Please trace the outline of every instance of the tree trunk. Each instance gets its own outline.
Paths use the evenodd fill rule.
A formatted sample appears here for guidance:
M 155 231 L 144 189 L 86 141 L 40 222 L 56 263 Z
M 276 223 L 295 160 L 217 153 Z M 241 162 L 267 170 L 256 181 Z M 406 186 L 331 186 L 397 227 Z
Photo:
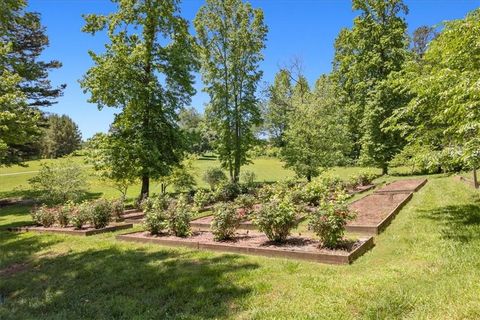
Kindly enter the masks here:
M 310 182 L 311 182 L 312 178 L 311 174 L 308 174 L 307 177 L 307 181 Z
M 387 175 L 388 173 L 388 166 L 382 166 L 382 175 Z
M 477 169 L 475 166 L 473 169 L 473 179 L 474 187 L 477 189 L 479 189 L 479 184 L 477 174 Z
M 148 198 L 149 194 L 149 176 L 147 175 L 143 175 L 142 178 L 142 183 L 141 190 L 138 201 L 140 202 L 145 199 Z

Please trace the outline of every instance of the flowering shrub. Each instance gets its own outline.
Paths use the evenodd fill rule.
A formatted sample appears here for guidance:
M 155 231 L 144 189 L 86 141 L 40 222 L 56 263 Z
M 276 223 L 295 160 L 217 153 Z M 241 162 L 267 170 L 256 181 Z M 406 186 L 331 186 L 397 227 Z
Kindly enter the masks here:
M 68 201 L 66 204 L 60 207 L 56 210 L 56 222 L 62 227 L 67 227 L 70 222 L 71 213 L 75 207 L 75 203 Z
M 332 198 L 321 202 L 316 210 L 310 214 L 309 229 L 314 231 L 316 235 L 320 238 L 324 246 L 330 248 L 336 248 L 343 237 L 346 223 L 355 218 L 355 214 L 350 211 L 346 200 L 348 196 L 344 191 L 337 191 Z
M 208 191 L 203 189 L 200 189 L 196 191 L 193 199 L 195 207 L 199 209 L 202 209 L 213 201 L 213 197 L 212 193 Z
M 90 220 L 94 227 L 97 229 L 106 227 L 110 221 L 112 216 L 112 210 L 111 203 L 104 199 L 100 199 L 94 201 L 90 203 L 91 207 L 89 214 L 90 214 Z
M 253 221 L 255 225 L 259 228 L 259 230 L 265 233 L 269 240 L 279 242 L 284 242 L 287 238 L 293 228 L 297 227 L 296 208 L 288 197 L 283 199 L 273 199 L 269 202 L 263 205 L 259 211 L 256 214 Z
M 241 181 L 248 187 L 246 188 L 250 188 L 254 187 L 255 183 L 256 175 L 254 172 L 245 170 L 245 171 L 242 172 L 241 177 Z
M 325 199 L 330 195 L 330 186 L 322 180 L 320 178 L 319 180 L 315 180 L 307 184 L 304 188 L 304 201 L 309 204 L 315 206 Z
M 234 206 L 227 204 L 223 203 L 215 206 L 213 218 L 211 225 L 211 230 L 214 236 L 215 240 L 219 241 L 223 240 L 227 240 L 233 238 L 235 232 L 239 226 L 241 221 L 236 209 Z
M 91 211 L 92 209 L 91 205 L 87 202 L 83 202 L 83 203 L 79 205 L 72 209 L 70 213 L 70 222 L 76 229 L 80 229 L 88 222 L 91 215 Z
M 235 199 L 235 202 L 236 206 L 243 209 L 247 215 L 251 213 L 253 211 L 253 207 L 256 201 L 255 202 L 255 197 L 251 196 L 253 195 L 246 194 L 242 194 Z
M 373 180 L 377 178 L 378 176 L 377 174 L 370 172 L 365 171 L 360 173 L 359 173 L 356 178 L 357 178 L 357 183 L 358 181 L 359 185 L 363 186 L 367 185 L 372 184 Z
M 46 206 L 42 206 L 33 210 L 31 214 L 32 216 L 33 221 L 38 225 L 40 225 L 44 227 L 50 227 L 55 223 L 57 214 L 57 208 L 50 208 Z
M 111 205 L 112 213 L 115 218 L 120 219 L 122 214 L 123 214 L 125 208 L 123 199 L 119 199 L 111 201 Z
M 222 182 L 226 181 L 227 179 L 226 175 L 225 174 L 221 168 L 208 168 L 205 172 L 203 176 L 203 179 L 211 188 L 213 190 Z
M 144 225 L 147 230 L 152 234 L 158 234 L 162 230 L 167 228 L 167 211 L 172 201 L 167 195 L 161 194 L 156 197 L 149 198 L 145 199 L 142 203 L 142 208 L 145 215 L 145 220 Z
M 236 183 L 228 182 L 224 182 L 220 184 L 219 184 L 216 189 L 214 193 L 215 200 L 218 201 L 224 201 L 222 202 L 230 201 L 234 200 L 240 193 L 240 188 L 238 184 Z
M 182 237 L 187 237 L 191 232 L 190 224 L 191 214 L 191 208 L 188 203 L 187 199 L 182 197 L 178 201 L 172 202 L 168 208 L 166 218 L 166 225 L 170 233 L 174 234 L 175 236 Z

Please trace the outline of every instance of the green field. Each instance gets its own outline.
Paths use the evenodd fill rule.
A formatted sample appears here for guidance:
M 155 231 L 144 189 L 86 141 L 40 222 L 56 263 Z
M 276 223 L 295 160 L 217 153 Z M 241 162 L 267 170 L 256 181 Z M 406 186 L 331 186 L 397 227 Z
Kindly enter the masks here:
M 116 242 L 113 234 L 83 238 L 55 235 L 21 234 L 1 232 L 0 268 L 5 274 L 0 282 L 0 292 L 3 296 L 0 312 L 0 319 L 78 319 L 91 318 L 102 319 L 121 318 L 136 319 L 155 318 L 159 319 L 178 318 L 192 319 L 213 318 L 342 319 L 359 318 L 378 319 L 389 318 L 474 319 L 480 316 L 478 297 L 480 290 L 480 197 L 473 189 L 448 177 L 431 178 L 428 183 L 402 211 L 387 230 L 377 238 L 375 248 L 350 266 L 332 266 L 303 262 L 167 248 L 153 245 L 139 245 Z M 0 210 L 1 226 L 9 225 L 15 221 L 29 221 L 28 208 L 16 206 Z
M 479 192 L 447 176 L 431 176 L 426 186 L 418 192 L 386 230 L 376 238 L 376 246 L 350 266 L 332 266 L 306 262 L 170 248 L 152 245 L 141 245 L 119 242 L 114 239 L 115 233 L 84 238 L 72 236 L 0 232 L 0 319 L 231 319 L 406 319 L 478 319 L 480 315 L 480 198 Z M 292 174 L 283 169 L 277 160 L 257 159 L 251 167 L 263 181 L 280 179 Z M 11 206 L 0 210 L 0 227 L 19 225 L 30 221 L 29 208 L 24 206 Z M 2 180 L 2 193 L 16 184 L 25 186 L 30 173 Z M 200 173 L 215 162 L 200 159 L 195 169 Z M 334 168 L 336 174 L 349 175 L 360 170 L 356 168 Z M 35 162 L 22 170 L 29 171 L 39 165 Z M 12 173 L 16 168 L 2 169 L 2 173 Z M 383 177 L 377 181 L 388 181 L 397 178 Z M 103 191 L 97 183 L 94 190 Z
M 41 167 L 41 163 L 50 163 L 56 160 L 38 160 L 26 162 L 26 167 L 19 166 L 15 166 L 4 168 L 0 168 L 0 198 L 15 197 L 32 197 L 31 190 L 28 180 L 36 175 Z M 284 168 L 283 164 L 280 160 L 273 158 L 258 158 L 253 160 L 253 163 L 242 168 L 242 170 L 248 170 L 255 173 L 257 181 L 263 182 L 264 181 L 272 182 L 294 177 L 294 173 L 290 170 Z M 85 164 L 83 156 L 71 157 L 71 160 L 85 166 L 88 178 L 88 191 L 95 196 L 104 196 L 108 198 L 114 198 L 120 196 L 119 192 L 107 183 L 98 179 L 94 174 L 94 170 Z M 206 187 L 205 183 L 202 179 L 203 174 L 209 167 L 219 167 L 220 163 L 214 158 L 201 158 L 193 162 L 193 174 L 196 180 L 198 187 Z M 347 177 L 361 170 L 368 170 L 380 173 L 380 170 L 371 168 L 364 169 L 356 168 L 332 168 L 329 173 L 338 175 L 342 177 Z M 135 198 L 140 193 L 140 185 L 138 184 L 129 187 L 128 196 L 131 199 Z M 160 182 L 154 180 L 151 186 L 151 190 L 154 194 L 160 191 Z

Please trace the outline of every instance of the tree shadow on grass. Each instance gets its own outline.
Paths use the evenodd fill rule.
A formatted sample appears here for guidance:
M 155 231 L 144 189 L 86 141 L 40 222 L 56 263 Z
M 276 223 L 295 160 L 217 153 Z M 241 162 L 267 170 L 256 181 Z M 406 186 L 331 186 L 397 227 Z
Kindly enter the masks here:
M 0 307 L 0 319 L 14 315 L 21 318 L 116 319 L 181 319 L 226 318 L 239 311 L 236 301 L 249 294 L 251 290 L 248 286 L 238 286 L 232 280 L 234 274 L 256 268 L 256 264 L 247 263 L 238 255 L 225 255 L 203 258 L 198 258 L 199 254 L 188 251 L 166 251 L 148 252 L 140 248 L 122 249 L 113 246 L 106 249 L 78 252 L 55 256 L 44 257 L 39 260 L 35 269 L 7 279 L 3 286 L 6 303 Z
M 10 205 L 12 206 L 7 206 L 0 208 L 0 232 L 3 232 L 3 230 L 12 227 L 18 227 L 33 224 L 32 219 L 30 213 L 32 206 L 30 205 Z
M 427 210 L 421 211 L 422 217 L 441 222 L 443 226 L 441 230 L 442 237 L 445 239 L 466 243 L 471 241 L 480 239 L 480 200 L 476 197 L 471 204 L 459 205 L 453 205 L 436 208 L 432 210 Z

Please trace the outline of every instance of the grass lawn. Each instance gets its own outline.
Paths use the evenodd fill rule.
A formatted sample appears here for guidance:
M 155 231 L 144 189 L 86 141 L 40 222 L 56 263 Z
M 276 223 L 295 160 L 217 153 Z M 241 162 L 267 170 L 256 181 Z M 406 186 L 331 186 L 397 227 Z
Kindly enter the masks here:
M 10 197 L 23 197 L 30 198 L 34 196 L 31 190 L 28 180 L 37 175 L 42 163 L 51 163 L 57 160 L 35 160 L 26 162 L 27 167 L 15 166 L 4 168 L 0 168 L 0 199 Z M 294 173 L 290 170 L 284 168 L 283 164 L 280 160 L 273 158 L 256 158 L 253 163 L 242 168 L 242 170 L 248 170 L 255 173 L 257 181 L 265 181 L 269 182 L 283 180 L 289 178 L 294 177 Z M 85 166 L 88 178 L 88 190 L 92 197 L 98 197 L 103 196 L 109 198 L 119 197 L 120 193 L 107 183 L 98 179 L 94 174 L 94 170 L 90 167 L 85 165 L 84 161 L 84 157 L 79 156 L 72 157 L 72 161 L 76 162 Z M 194 170 L 193 174 L 199 187 L 208 187 L 202 179 L 203 174 L 208 168 L 215 167 L 219 167 L 220 163 L 214 158 L 200 158 L 194 162 Z M 343 177 L 347 177 L 361 170 L 367 170 L 380 172 L 380 170 L 372 168 L 363 169 L 352 167 L 350 168 L 332 168 L 329 172 Z M 128 197 L 132 199 L 136 198 L 140 191 L 140 184 L 136 184 L 129 188 L 128 193 Z M 151 185 L 151 191 L 155 193 L 160 191 L 160 182 L 154 180 Z
M 98 235 L 86 238 L 63 235 L 0 232 L 0 319 L 203 319 L 207 318 L 268 319 L 385 319 L 416 318 L 427 319 L 478 319 L 480 315 L 480 196 L 478 192 L 450 177 L 437 176 L 429 178 L 429 183 L 417 193 L 386 230 L 376 238 L 376 246 L 350 266 L 333 266 L 307 262 L 208 252 L 148 245 L 117 242 L 114 237 L 117 233 Z M 30 220 L 28 207 L 14 206 L 0 209 L 0 227 L 19 224 Z M 269 170 L 281 176 L 267 160 L 257 172 L 260 179 L 269 179 Z M 378 181 L 390 181 L 392 177 L 382 177 Z

